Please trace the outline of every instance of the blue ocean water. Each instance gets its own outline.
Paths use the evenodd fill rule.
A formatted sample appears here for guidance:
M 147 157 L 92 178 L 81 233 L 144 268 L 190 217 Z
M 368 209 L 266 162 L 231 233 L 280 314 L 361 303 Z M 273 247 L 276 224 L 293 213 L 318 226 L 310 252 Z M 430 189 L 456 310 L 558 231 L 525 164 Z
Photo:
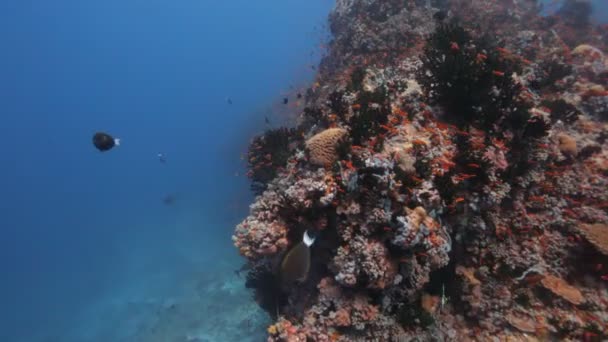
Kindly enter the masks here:
M 587 1 L 591 4 L 592 10 L 591 18 L 594 23 L 604 23 L 608 22 L 608 2 L 604 0 L 581 0 L 581 2 Z M 548 14 L 554 14 L 567 0 L 542 0 L 538 2 L 540 2 L 543 6 L 543 13 Z
M 254 307 L 252 298 L 242 288 L 243 279 L 233 273 L 242 263 L 230 239 L 235 224 L 246 214 L 251 198 L 240 157 L 251 137 L 265 128 L 264 115 L 272 118 L 274 125 L 292 110 L 281 106 L 281 98 L 313 79 L 311 64 L 318 63 L 326 18 L 333 3 L 328 0 L 295 2 L 267 1 L 179 1 L 153 0 L 139 1 L 35 0 L 0 2 L 0 40 L 3 46 L 0 56 L 0 111 L 2 119 L 0 165 L 0 265 L 2 272 L 0 287 L 0 341 L 170 341 L 197 337 L 197 324 L 224 324 L 226 330 L 233 330 Z M 97 152 L 90 139 L 98 129 L 121 139 L 121 145 L 106 153 Z M 234 322 L 222 322 L 217 304 L 229 305 L 222 310 L 233 316 Z M 172 317 L 193 326 L 171 328 Z M 199 340 L 221 340 L 210 332 Z M 159 163 L 158 152 L 166 154 L 167 164 Z M 175 200 L 169 206 L 162 201 L 169 195 Z M 229 310 L 246 310 L 241 316 Z M 249 318 L 248 327 L 257 322 Z

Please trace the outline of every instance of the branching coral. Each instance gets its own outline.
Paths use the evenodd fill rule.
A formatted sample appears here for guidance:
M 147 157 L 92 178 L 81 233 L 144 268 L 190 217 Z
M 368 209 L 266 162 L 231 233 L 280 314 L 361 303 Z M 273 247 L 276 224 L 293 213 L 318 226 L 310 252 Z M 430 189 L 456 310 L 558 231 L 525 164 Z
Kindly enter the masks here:
M 273 255 L 287 247 L 287 228 L 285 224 L 271 215 L 267 215 L 267 212 L 254 207 L 253 209 L 253 215 L 249 216 L 246 220 L 237 226 L 233 240 L 242 255 L 248 258 L 253 259 L 267 255 Z
M 451 248 L 446 232 L 442 230 L 438 222 L 428 215 L 423 207 L 418 207 L 409 212 L 408 216 L 400 216 L 396 217 L 396 226 L 395 233 L 391 241 L 392 244 L 402 249 L 411 250 L 420 245 L 425 246 L 424 250 L 433 254 L 438 253 L 432 257 L 438 257 L 435 267 L 446 266 L 448 258 L 447 255 Z
M 553 122 L 560 120 L 567 124 L 571 124 L 575 122 L 578 118 L 581 113 L 575 106 L 569 103 L 562 99 L 558 99 L 554 101 L 543 101 L 542 106 L 546 107 L 550 111 L 550 115 Z
M 367 239 L 361 236 L 358 236 L 348 242 L 348 244 L 339 248 L 332 264 L 333 269 L 336 274 L 335 278 L 337 282 L 344 286 L 352 287 L 356 285 L 360 287 L 366 287 L 374 289 L 383 289 L 392 284 L 396 274 L 396 265 L 390 260 L 390 256 L 387 248 L 381 242 Z
M 382 130 L 381 126 L 386 124 L 388 119 L 389 107 L 386 95 L 383 89 L 377 89 L 373 91 L 362 90 L 357 97 L 356 111 L 349 122 L 351 129 L 351 135 L 353 139 L 353 144 L 357 145 L 361 145 L 366 142 L 368 138 L 377 136 Z
M 535 89 L 544 90 L 554 90 L 559 88 L 560 83 L 563 84 L 563 79 L 572 74 L 573 69 L 571 65 L 555 60 L 548 60 L 540 63 L 539 62 L 538 75 L 529 81 L 531 87 Z

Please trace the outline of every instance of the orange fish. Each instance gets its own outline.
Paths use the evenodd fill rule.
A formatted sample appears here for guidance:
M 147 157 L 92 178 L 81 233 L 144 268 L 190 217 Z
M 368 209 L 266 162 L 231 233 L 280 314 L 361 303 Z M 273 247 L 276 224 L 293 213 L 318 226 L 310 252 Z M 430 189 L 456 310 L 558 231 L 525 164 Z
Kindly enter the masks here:
M 355 168 L 352 163 L 351 161 L 344 161 L 345 166 L 349 169 L 351 170 L 355 170 Z
M 411 142 L 415 145 L 420 145 L 427 146 L 427 143 L 424 141 L 420 139 L 416 139 Z

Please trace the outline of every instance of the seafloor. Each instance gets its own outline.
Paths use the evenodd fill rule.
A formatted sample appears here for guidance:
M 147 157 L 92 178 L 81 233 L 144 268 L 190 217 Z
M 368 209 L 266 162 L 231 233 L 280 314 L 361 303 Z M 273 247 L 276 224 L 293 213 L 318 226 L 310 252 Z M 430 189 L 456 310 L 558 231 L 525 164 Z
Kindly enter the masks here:
M 88 308 L 83 315 L 82 321 L 77 322 L 78 329 L 56 340 L 80 342 L 106 341 L 127 342 L 141 341 L 158 342 L 190 342 L 243 341 L 252 342 L 264 340 L 264 325 L 269 323 L 266 316 L 251 299 L 243 284 L 243 279 L 237 275 L 226 271 L 238 268 L 236 263 L 206 262 L 199 265 L 201 272 L 192 272 L 177 278 L 173 272 L 167 274 L 168 278 L 156 277 L 145 281 L 172 284 L 163 289 L 150 290 L 150 284 L 131 283 L 131 290 L 121 286 L 121 293 L 113 293 L 106 298 L 100 298 L 99 303 Z M 97 322 L 98 326 L 91 326 L 91 322 Z M 175 287 L 176 282 L 180 284 L 179 288 Z M 215 265 L 211 270 L 209 264 Z M 47 342 L 55 340 L 51 338 Z
M 448 0 L 444 1 L 338 0 L 329 20 L 333 37 L 314 84 L 306 91 L 305 106 L 295 127 L 269 130 L 252 141 L 248 158 L 253 191 L 259 195 L 250 208 L 250 214 L 236 228 L 233 241 L 247 261 L 247 287 L 275 322 L 267 327 L 268 341 L 496 341 L 537 340 L 598 341 L 608 339 L 608 60 L 605 55 L 608 38 L 608 27 L 591 24 L 589 2 L 569 0 L 552 16 L 542 16 L 537 1 Z M 285 287 L 281 261 L 306 230 L 317 237 L 311 249 L 310 269 L 305 280 Z
M 90 305 L 73 320 L 71 329 L 59 331 L 55 335 L 46 331 L 42 333 L 32 332 L 28 334 L 31 341 L 52 342 L 93 342 L 104 341 L 127 342 L 200 342 L 233 341 L 255 342 L 265 340 L 265 327 L 270 323 L 267 316 L 251 298 L 249 291 L 245 288 L 243 278 L 238 274 L 231 272 L 239 267 L 238 259 L 232 258 L 218 255 L 212 260 L 207 259 L 194 262 L 186 272 L 177 272 L 171 269 L 164 272 L 156 272 L 146 271 L 147 277 L 137 273 L 115 285 L 114 290 L 100 297 L 98 301 Z
M 231 248 L 228 232 L 222 236 L 216 232 L 220 229 L 228 229 L 236 223 L 234 219 L 210 220 L 206 214 L 197 212 L 196 205 L 185 205 L 176 209 L 180 213 L 169 230 L 157 230 L 159 234 L 149 234 L 150 229 L 157 222 L 144 220 L 137 224 L 132 234 L 123 235 L 124 242 L 114 252 L 121 254 L 121 263 L 115 265 L 107 280 L 111 285 L 97 295 L 95 301 L 88 302 L 74 313 L 66 313 L 59 308 L 55 317 L 49 317 L 46 327 L 24 331 L 20 339 L 10 340 L 17 342 L 204 342 L 231 341 L 256 342 L 265 340 L 269 317 L 252 299 L 251 294 L 244 284 L 244 273 L 235 272 L 241 267 L 242 261 L 235 250 Z

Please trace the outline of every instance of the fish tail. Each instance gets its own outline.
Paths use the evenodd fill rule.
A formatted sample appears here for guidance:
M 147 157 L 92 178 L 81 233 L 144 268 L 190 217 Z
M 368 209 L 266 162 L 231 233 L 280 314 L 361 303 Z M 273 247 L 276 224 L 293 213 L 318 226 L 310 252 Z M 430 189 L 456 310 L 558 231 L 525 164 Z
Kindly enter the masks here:
M 115 146 L 120 146 L 120 143 L 121 139 L 117 138 L 115 138 L 114 141 Z
M 312 246 L 313 242 L 314 244 L 315 238 L 309 236 L 307 231 L 305 231 L 303 236 L 303 240 L 304 244 L 308 247 Z

